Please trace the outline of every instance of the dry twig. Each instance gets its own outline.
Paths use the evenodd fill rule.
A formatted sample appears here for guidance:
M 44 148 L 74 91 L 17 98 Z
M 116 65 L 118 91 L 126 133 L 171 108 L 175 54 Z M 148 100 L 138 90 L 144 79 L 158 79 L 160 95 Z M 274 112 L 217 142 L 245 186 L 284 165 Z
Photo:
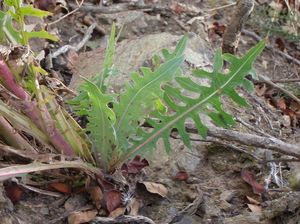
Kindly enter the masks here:
M 277 49 L 276 49 L 271 46 L 267 44 L 266 47 L 268 49 L 275 52 L 275 53 L 280 55 L 284 57 L 289 60 L 293 61 L 296 64 L 300 66 L 300 60 L 297 59 Z M 243 29 L 242 32 L 244 34 L 251 37 L 257 41 L 258 41 L 258 42 L 262 40 L 262 38 L 253 32 Z
M 299 145 L 286 143 L 274 137 L 262 137 L 257 135 L 239 132 L 216 127 L 209 127 L 208 134 L 208 136 L 225 140 L 237 142 L 241 144 L 251 146 L 268 149 L 274 151 L 281 153 L 285 155 L 289 155 L 297 158 L 300 159 Z M 186 129 L 191 133 L 198 133 L 197 129 L 191 124 L 187 124 Z
M 155 224 L 153 220 L 144 216 L 136 216 L 122 215 L 124 216 L 120 216 L 114 219 L 115 218 L 103 217 L 96 217 L 92 222 L 91 220 L 91 224 L 120 224 L 127 223 L 138 224 L 142 223 L 147 224 Z
M 298 78 L 294 78 L 296 79 L 286 79 L 272 80 L 273 83 L 291 83 L 300 82 L 300 79 Z
M 47 24 L 49 26 L 53 25 L 64 19 L 77 11 L 78 11 L 84 2 L 84 0 L 82 0 L 81 3 L 78 3 L 76 0 L 77 4 L 77 8 L 76 8 L 70 12 L 66 14 L 58 19 L 52 22 Z

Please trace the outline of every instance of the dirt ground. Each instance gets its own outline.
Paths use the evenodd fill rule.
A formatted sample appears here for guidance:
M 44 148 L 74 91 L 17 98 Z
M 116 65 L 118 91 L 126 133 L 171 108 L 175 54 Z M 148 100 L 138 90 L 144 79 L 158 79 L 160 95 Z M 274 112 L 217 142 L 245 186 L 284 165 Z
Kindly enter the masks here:
M 268 150 L 224 141 L 218 143 L 201 141 L 195 134 L 192 148 L 188 150 L 176 135 L 172 140 L 172 153 L 166 154 L 162 145 L 158 143 L 156 152 L 145 157 L 151 163 L 138 178 L 140 182 L 147 181 L 164 185 L 169 190 L 165 197 L 147 192 L 144 186 L 138 185 L 134 190 L 135 198 L 139 204 L 138 214 L 150 218 L 156 223 L 175 223 L 179 224 L 200 223 L 210 224 L 255 223 L 280 223 L 293 224 L 300 223 L 300 193 L 289 189 L 287 184 L 278 187 L 275 182 L 270 184 L 268 193 L 256 194 L 254 189 L 241 178 L 241 171 L 246 169 L 251 171 L 259 184 L 264 185 L 271 171 L 271 164 L 264 162 Z M 61 40 L 59 43 L 35 43 L 36 50 L 43 49 L 54 52 L 61 46 L 78 44 L 83 38 L 92 21 L 96 22 L 98 27 L 93 31 L 92 36 L 79 52 L 70 51 L 53 59 L 52 76 L 60 78 L 75 91 L 81 80 L 80 76 L 90 77 L 100 69 L 106 41 L 109 34 L 112 22 L 116 22 L 118 30 L 123 26 L 120 36 L 116 64 L 124 75 L 114 81 L 113 91 L 119 91 L 128 77 L 128 73 L 137 69 L 163 48 L 172 48 L 181 35 L 190 32 L 188 50 L 189 56 L 184 67 L 192 66 L 210 68 L 215 50 L 222 45 L 222 26 L 226 26 L 235 8 L 229 5 L 235 1 L 224 0 L 220 1 L 184 0 L 178 1 L 164 0 L 144 0 L 145 4 L 153 8 L 138 8 L 124 11 L 121 5 L 129 3 L 122 1 L 116 1 L 107 6 L 111 13 L 92 12 L 84 7 L 66 18 L 48 27 L 51 32 L 58 34 Z M 290 98 L 282 98 L 285 93 L 271 86 L 256 83 L 256 92 L 249 94 L 241 89 L 241 93 L 250 103 L 249 108 L 238 108 L 230 102 L 226 102 L 226 109 L 236 116 L 241 122 L 237 122 L 233 130 L 249 133 L 270 135 L 293 144 L 299 144 L 300 134 L 299 128 L 300 124 L 298 114 L 293 121 L 272 102 Z M 1 223 L 51 224 L 68 223 L 67 218 L 73 211 L 85 211 L 93 208 L 93 203 L 86 192 L 79 192 L 59 197 L 54 197 L 26 189 L 19 203 L 10 203 L 5 196 L 0 194 L 0 206 L 3 216 Z M 270 49 L 266 49 L 255 63 L 256 72 L 274 80 L 299 78 L 299 65 L 276 52 L 278 36 L 271 33 L 269 39 Z M 300 171 L 300 163 L 280 161 L 282 179 L 286 184 L 290 176 Z M 257 21 L 259 16 L 255 10 L 244 29 L 259 34 L 263 39 L 264 31 Z M 251 35 L 242 34 L 237 54 L 242 55 L 257 42 Z M 285 52 L 300 60 L 299 43 L 286 41 L 282 38 L 285 42 Z M 296 96 L 300 95 L 299 82 L 278 84 L 283 88 L 293 92 Z M 49 19 L 50 23 L 62 17 L 66 12 L 62 10 Z M 273 158 L 278 159 L 288 159 L 290 157 L 273 152 Z M 188 174 L 188 178 L 181 180 L 176 176 L 180 171 L 182 175 Z M 90 4 L 96 7 L 96 1 L 86 1 L 84 5 Z M 119 223 L 102 220 L 90 223 Z M 68 1 L 67 6 L 75 5 L 73 1 Z M 215 9 L 228 4 L 228 8 Z M 142 221 L 130 223 L 147 223 Z M 47 63 L 43 62 L 46 68 Z

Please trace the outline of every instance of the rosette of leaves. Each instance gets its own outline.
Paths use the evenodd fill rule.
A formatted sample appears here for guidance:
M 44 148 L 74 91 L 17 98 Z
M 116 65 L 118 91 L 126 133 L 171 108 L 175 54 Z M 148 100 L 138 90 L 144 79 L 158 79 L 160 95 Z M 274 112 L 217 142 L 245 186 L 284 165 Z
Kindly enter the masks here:
M 182 74 L 180 67 L 184 59 L 183 53 L 188 39 L 184 36 L 178 44 L 175 50 L 171 53 L 166 50 L 162 50 L 162 58 L 156 56 L 154 69 L 146 68 L 141 68 L 139 72 L 131 73 L 131 81 L 126 84 L 124 92 L 114 95 L 106 94 L 102 85 L 87 80 L 81 87 L 81 94 L 72 102 L 78 114 L 87 116 L 89 122 L 86 129 L 93 143 L 93 148 L 98 165 L 106 170 L 112 171 L 121 166 L 123 162 L 137 154 L 142 154 L 146 151 L 154 149 L 158 139 L 162 138 L 167 152 L 171 150 L 169 139 L 171 130 L 176 129 L 181 137 L 185 145 L 191 147 L 189 135 L 185 128 L 185 124 L 188 119 L 193 121 L 200 135 L 205 139 L 208 129 L 201 121 L 200 113 L 208 115 L 217 126 L 229 127 L 235 123 L 232 116 L 223 110 L 222 103 L 219 96 L 227 96 L 240 106 L 246 106 L 248 102 L 237 93 L 236 88 L 242 86 L 249 90 L 253 88 L 252 83 L 244 77 L 252 71 L 252 65 L 257 56 L 261 53 L 265 45 L 264 41 L 259 43 L 244 56 L 239 58 L 229 54 L 222 55 L 220 49 L 216 54 L 213 66 L 213 71 L 209 72 L 199 69 L 194 70 L 192 74 L 197 79 L 207 79 L 211 82 L 209 86 L 205 86 Z M 230 64 L 228 72 L 223 73 L 223 64 L 225 60 Z M 107 71 L 113 67 L 112 59 L 103 70 Z M 186 91 L 195 93 L 198 97 L 190 97 L 183 92 Z M 98 75 L 97 80 L 105 80 L 104 73 Z M 146 129 L 141 126 L 146 122 L 152 127 Z

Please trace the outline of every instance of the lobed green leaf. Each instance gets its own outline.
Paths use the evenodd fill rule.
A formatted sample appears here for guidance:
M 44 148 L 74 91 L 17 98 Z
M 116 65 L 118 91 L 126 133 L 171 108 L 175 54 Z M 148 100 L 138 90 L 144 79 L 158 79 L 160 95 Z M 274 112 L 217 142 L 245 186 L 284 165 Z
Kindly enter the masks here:
M 184 93 L 177 88 L 169 87 L 165 88 L 163 100 L 167 107 L 172 109 L 172 113 L 166 114 L 162 114 L 158 112 L 152 113 L 148 121 L 154 129 L 150 132 L 140 132 L 139 141 L 132 141 L 132 147 L 124 153 L 120 161 L 123 161 L 138 153 L 146 148 L 155 147 L 155 142 L 162 137 L 168 152 L 170 149 L 169 137 L 171 129 L 176 129 L 186 145 L 190 146 L 189 136 L 185 129 L 185 123 L 187 119 L 192 119 L 199 133 L 202 137 L 206 136 L 208 128 L 201 122 L 200 113 L 206 113 L 216 125 L 224 127 L 229 127 L 234 124 L 234 120 L 232 116 L 224 111 L 219 96 L 226 95 L 240 105 L 244 106 L 248 104 L 235 90 L 238 86 L 249 85 L 244 80 L 245 76 L 252 70 L 252 65 L 257 56 L 261 53 L 265 46 L 265 42 L 261 41 L 247 53 L 243 58 L 237 58 L 232 55 L 226 54 L 221 57 L 220 51 L 217 52 L 214 63 L 214 67 L 212 72 L 208 72 L 201 70 L 195 70 L 193 73 L 194 76 L 208 78 L 211 82 L 209 87 L 198 84 L 186 77 L 177 77 L 176 81 L 184 89 L 197 93 L 199 96 L 195 99 L 185 96 Z M 223 58 L 230 63 L 229 72 L 223 74 L 221 70 L 223 65 Z M 118 166 L 118 164 L 113 164 L 113 166 Z

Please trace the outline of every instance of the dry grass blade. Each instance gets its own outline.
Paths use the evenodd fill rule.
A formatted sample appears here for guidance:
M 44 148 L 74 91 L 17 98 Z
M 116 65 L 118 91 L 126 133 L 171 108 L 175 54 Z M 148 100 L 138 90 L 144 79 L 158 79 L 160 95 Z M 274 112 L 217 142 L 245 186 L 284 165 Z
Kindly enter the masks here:
M 103 177 L 102 172 L 98 169 L 92 166 L 87 164 L 88 163 L 74 161 L 74 162 L 63 161 L 61 162 L 55 162 L 47 164 L 38 162 L 30 163 L 32 164 L 11 166 L 4 168 L 0 169 L 0 181 L 2 181 L 16 176 L 25 174 L 33 172 L 49 170 L 53 169 L 68 168 L 74 168 L 81 169 L 88 173 L 92 175 L 96 175 L 100 178 L 102 179 Z

